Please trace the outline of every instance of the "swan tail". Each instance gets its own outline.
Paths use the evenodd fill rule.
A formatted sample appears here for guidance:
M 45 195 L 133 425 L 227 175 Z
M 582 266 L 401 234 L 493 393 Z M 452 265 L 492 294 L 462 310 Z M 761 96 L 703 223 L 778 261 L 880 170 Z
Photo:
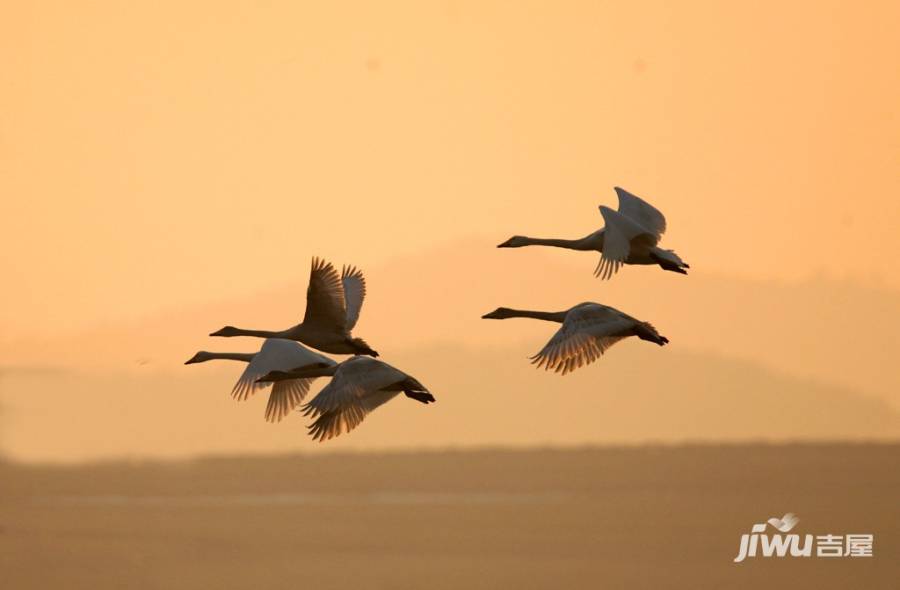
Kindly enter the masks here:
M 374 350 L 361 338 L 357 338 L 353 337 L 350 342 L 354 350 L 354 354 L 361 355 L 366 355 L 374 357 L 378 357 L 379 356 L 378 352 Z
M 674 251 L 657 248 L 653 248 L 650 253 L 651 259 L 659 265 L 663 269 L 669 271 L 676 272 L 680 274 L 688 274 L 686 270 L 691 267 L 681 259 Z
M 409 377 L 401 384 L 402 390 L 406 396 L 425 404 L 432 403 L 436 401 L 434 397 L 428 389 L 421 383 L 413 377 Z
M 420 402 L 425 404 L 432 403 L 436 401 L 434 397 L 430 392 L 426 391 L 408 390 L 404 390 L 405 395 L 410 398 L 414 399 Z
M 667 344 L 669 340 L 660 334 L 653 325 L 648 322 L 640 322 L 635 329 L 635 335 L 644 340 L 656 343 L 660 346 Z

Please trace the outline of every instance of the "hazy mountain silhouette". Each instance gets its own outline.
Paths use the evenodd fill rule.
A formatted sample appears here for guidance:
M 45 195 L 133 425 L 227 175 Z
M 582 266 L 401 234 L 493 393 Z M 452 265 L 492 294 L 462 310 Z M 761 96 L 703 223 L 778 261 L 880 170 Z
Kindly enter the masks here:
M 494 249 L 493 244 L 473 240 L 394 260 L 383 267 L 365 268 L 369 293 L 356 331 L 387 358 L 409 347 L 444 342 L 472 347 L 507 346 L 521 340 L 535 353 L 554 329 L 550 324 L 526 320 L 486 321 L 479 317 L 499 305 L 558 311 L 586 299 L 606 303 L 654 323 L 672 342 L 665 350 L 703 352 L 718 356 L 750 360 L 786 374 L 875 394 L 900 408 L 900 369 L 894 359 L 900 325 L 900 296 L 895 292 L 822 279 L 788 284 L 709 276 L 696 269 L 687 277 L 668 275 L 653 268 L 627 267 L 611 281 L 598 281 L 591 276 L 598 254 L 532 248 L 513 252 Z M 206 334 L 227 324 L 255 328 L 284 329 L 303 318 L 309 256 L 299 256 L 290 280 L 280 288 L 240 301 L 213 301 L 202 307 L 190 307 L 116 326 L 99 327 L 87 333 L 63 336 L 48 342 L 18 342 L 0 346 L 6 362 L 21 364 L 58 364 L 92 369 L 176 370 L 196 350 L 256 350 L 260 342 L 247 338 L 209 339 Z
M 187 367 L 181 372 L 127 372 L 110 374 L 9 372 L 2 383 L 2 400 L 8 409 L 6 449 L 12 457 L 25 459 L 92 458 L 99 456 L 178 456 L 219 452 L 276 452 L 301 449 L 311 450 L 446 447 L 489 445 L 567 445 L 644 442 L 899 438 L 900 417 L 886 402 L 844 389 L 789 377 L 748 362 L 659 348 L 639 341 L 618 343 L 602 361 L 564 377 L 534 369 L 525 358 L 534 347 L 529 343 L 513 348 L 468 348 L 450 344 L 416 348 L 394 354 L 391 361 L 418 376 L 435 394 L 439 402 L 427 407 L 401 397 L 371 415 L 355 432 L 320 446 L 306 438 L 304 418 L 294 413 L 277 426 L 263 422 L 264 395 L 239 404 L 228 393 L 241 368 L 238 363 Z

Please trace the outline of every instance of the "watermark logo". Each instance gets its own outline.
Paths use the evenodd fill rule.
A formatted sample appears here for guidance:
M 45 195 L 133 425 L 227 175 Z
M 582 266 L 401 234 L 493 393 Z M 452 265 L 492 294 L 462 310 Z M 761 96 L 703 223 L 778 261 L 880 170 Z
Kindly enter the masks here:
M 874 534 L 821 535 L 805 534 L 786 534 L 796 526 L 799 520 L 793 513 L 787 513 L 782 518 L 772 517 L 765 523 L 753 524 L 750 533 L 741 536 L 738 554 L 733 561 L 737 563 L 743 562 L 746 558 L 765 557 L 812 557 L 873 557 Z M 767 524 L 781 534 L 765 534 Z
M 774 517 L 767 520 L 767 522 L 772 526 L 782 533 L 788 533 L 800 520 L 792 513 L 787 513 L 780 519 Z

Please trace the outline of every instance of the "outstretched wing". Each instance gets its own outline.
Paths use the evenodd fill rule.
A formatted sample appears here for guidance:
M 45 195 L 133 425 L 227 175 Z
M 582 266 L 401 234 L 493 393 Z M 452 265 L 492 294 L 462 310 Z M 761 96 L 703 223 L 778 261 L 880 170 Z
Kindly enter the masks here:
M 631 193 L 619 187 L 615 187 L 614 189 L 618 196 L 619 203 L 618 212 L 623 215 L 631 219 L 647 230 L 658 239 L 666 230 L 666 220 L 662 213 L 657 209 L 642 199 Z
M 304 406 L 304 415 L 318 418 L 310 427 L 310 434 L 317 440 L 326 440 L 356 427 L 368 413 L 394 397 L 400 391 L 384 391 L 408 378 L 404 373 L 385 363 L 369 357 L 356 356 L 342 363 L 329 384 L 320 393 Z
M 605 206 L 599 207 L 604 220 L 602 256 L 594 275 L 608 280 L 628 258 L 631 251 L 632 243 L 642 243 L 648 246 L 655 246 L 659 239 L 643 227 L 629 218 Z
M 627 331 L 635 324 L 633 319 L 612 308 L 595 304 L 576 308 L 568 313 L 561 327 L 539 353 L 531 357 L 532 363 L 539 367 L 565 374 L 596 360 L 611 346 L 628 335 Z
M 594 272 L 594 276 L 606 280 L 612 277 L 621 267 L 624 263 L 620 261 L 611 259 L 601 254 L 600 260 Z
M 236 400 L 245 400 L 259 390 L 269 387 L 270 383 L 258 383 L 256 381 L 272 371 L 287 371 L 295 367 L 320 362 L 335 364 L 332 360 L 305 347 L 294 341 L 270 338 L 265 340 L 260 350 L 252 359 L 233 388 L 232 395 Z M 272 388 L 266 411 L 266 420 L 271 421 L 279 421 L 294 407 L 302 401 L 309 389 L 312 379 L 295 379 L 277 382 Z
M 315 440 L 322 442 L 338 436 L 344 432 L 349 432 L 358 426 L 371 411 L 397 396 L 400 391 L 378 391 L 362 397 L 359 401 L 319 415 L 308 428 L 310 436 Z
M 304 407 L 304 415 L 316 416 L 355 403 L 364 396 L 400 382 L 407 378 L 405 374 L 388 364 L 368 356 L 354 356 L 341 363 L 329 384 L 325 387 L 308 403 Z
M 347 318 L 342 279 L 331 263 L 318 258 L 313 258 L 307 295 L 307 305 L 303 323 L 308 326 L 317 326 L 333 330 L 334 329 L 345 330 Z
M 277 422 L 281 420 L 290 413 L 291 410 L 300 404 L 308 392 L 313 379 L 291 379 L 275 382 L 273 385 L 267 404 L 265 412 L 265 419 L 269 422 Z
M 361 271 L 355 267 L 351 266 L 345 266 L 342 270 L 341 278 L 343 289 L 346 312 L 346 328 L 348 332 L 352 330 L 358 320 L 366 293 L 366 286 L 364 277 Z

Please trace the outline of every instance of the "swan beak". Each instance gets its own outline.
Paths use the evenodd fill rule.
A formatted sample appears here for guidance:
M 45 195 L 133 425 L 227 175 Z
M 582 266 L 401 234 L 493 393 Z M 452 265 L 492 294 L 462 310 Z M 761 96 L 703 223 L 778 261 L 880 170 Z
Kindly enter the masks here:
M 184 363 L 185 365 L 194 364 L 200 362 L 198 358 L 198 355 L 195 355 Z
M 498 309 L 486 314 L 480 317 L 483 319 L 503 319 L 500 314 L 500 310 L 498 307 Z
M 497 244 L 497 248 L 504 248 L 511 247 L 511 244 L 513 240 L 513 238 L 511 238 L 498 245 Z
M 210 336 L 216 336 L 231 337 L 235 336 L 244 335 L 238 329 L 232 326 L 225 326 L 219 330 L 210 334 Z

